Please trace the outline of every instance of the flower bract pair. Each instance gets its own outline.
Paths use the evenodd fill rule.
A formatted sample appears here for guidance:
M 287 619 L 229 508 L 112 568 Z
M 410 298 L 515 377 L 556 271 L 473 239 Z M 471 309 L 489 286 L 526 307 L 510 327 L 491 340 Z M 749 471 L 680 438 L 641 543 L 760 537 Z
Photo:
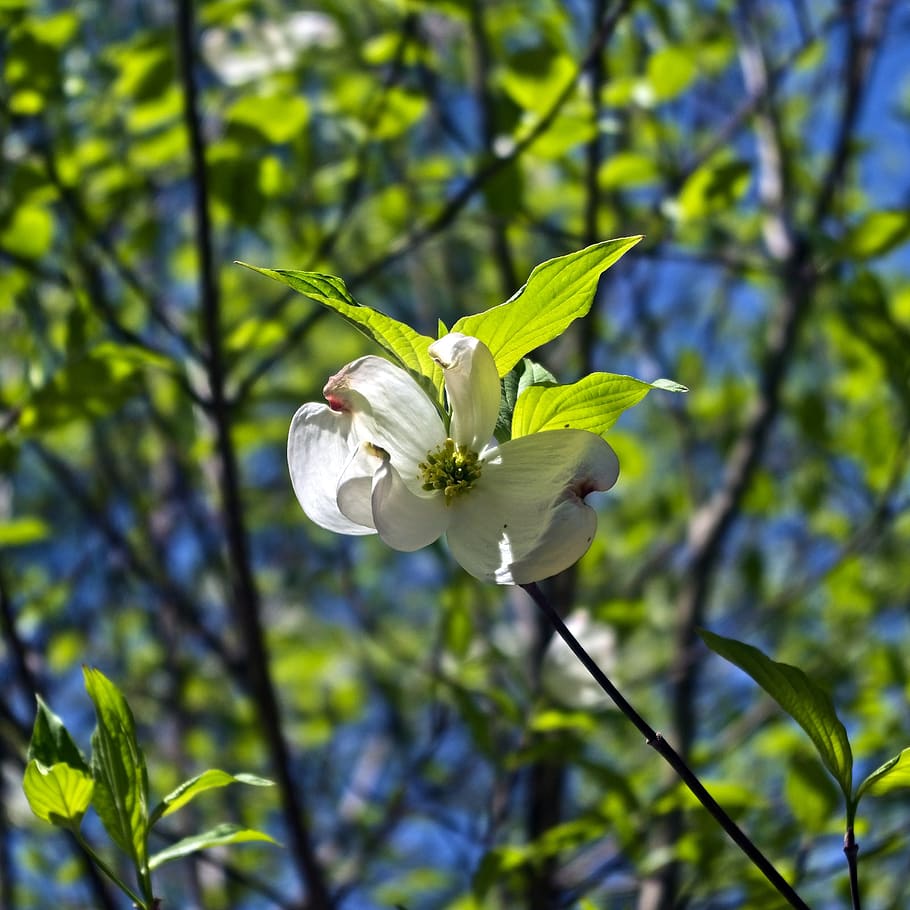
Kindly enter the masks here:
M 589 492 L 609 490 L 618 478 L 619 466 L 613 450 L 599 435 L 579 429 L 552 429 L 498 443 L 494 437 L 500 405 L 500 379 L 492 353 L 479 339 L 453 331 L 432 344 L 428 353 L 442 367 L 448 410 L 443 414 L 408 372 L 377 356 L 364 356 L 348 364 L 329 379 L 323 390 L 327 403 L 305 403 L 293 418 L 288 441 L 288 460 L 294 491 L 305 513 L 320 526 L 339 533 L 358 535 L 377 533 L 386 544 L 399 551 L 416 551 L 445 535 L 454 558 L 474 577 L 501 584 L 525 584 L 554 575 L 573 564 L 587 551 L 596 529 L 596 512 L 584 501 Z

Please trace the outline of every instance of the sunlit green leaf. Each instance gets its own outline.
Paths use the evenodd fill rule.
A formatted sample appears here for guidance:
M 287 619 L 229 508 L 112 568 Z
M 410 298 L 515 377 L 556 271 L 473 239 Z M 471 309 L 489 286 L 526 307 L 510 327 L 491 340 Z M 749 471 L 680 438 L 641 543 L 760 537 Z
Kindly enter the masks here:
M 637 404 L 654 388 L 680 392 L 687 391 L 684 387 L 666 380 L 659 380 L 655 383 L 647 383 L 632 377 L 606 373 L 593 373 L 570 385 L 534 386 L 518 396 L 512 420 L 512 435 L 517 437 L 545 430 L 568 428 L 582 429 L 601 435 L 607 432 L 623 412 Z
M 746 192 L 752 177 L 752 172 L 748 163 L 731 157 L 727 152 L 714 156 L 691 174 L 683 185 L 678 198 L 679 216 L 683 222 L 695 221 L 714 213 L 730 210 Z
M 269 834 L 228 823 L 217 826 L 203 833 L 185 838 L 152 856 L 149 861 L 149 869 L 152 871 L 165 863 L 178 859 L 207 848 L 249 842 L 265 842 L 278 844 Z
M 692 83 L 698 75 L 698 66 L 693 52 L 684 48 L 672 45 L 660 49 L 650 56 L 647 63 L 646 78 L 656 101 L 663 102 L 676 97 L 684 92 Z
M 37 259 L 43 256 L 49 249 L 53 238 L 54 224 L 52 216 L 46 208 L 34 205 L 23 205 L 14 210 L 9 221 L 5 223 L 0 220 L 0 249 L 28 259 Z
M 910 788 L 910 748 L 906 748 L 882 765 L 866 777 L 857 789 L 856 798 L 857 802 L 865 794 L 872 796 L 886 796 L 897 790 Z
M 112 61 L 118 67 L 119 73 L 113 84 L 113 91 L 119 97 L 128 101 L 144 101 L 152 98 L 171 87 L 175 73 L 174 49 L 164 35 L 142 32 L 139 40 L 111 49 L 109 55 Z
M 62 49 L 75 35 L 79 26 L 79 19 L 74 11 L 66 11 L 44 18 L 33 18 L 28 21 L 28 30 L 35 39 L 58 50 Z
M 744 671 L 780 705 L 806 732 L 814 744 L 823 763 L 838 783 L 847 800 L 851 800 L 853 757 L 846 731 L 838 717 L 830 696 L 797 667 L 774 661 L 753 646 L 700 629 L 700 635 L 709 648 Z
M 50 527 L 41 519 L 35 517 L 27 516 L 0 522 L 0 547 L 10 547 L 28 545 L 46 539 L 51 532 Z
M 58 826 L 77 829 L 91 801 L 94 785 L 91 774 L 62 762 L 47 766 L 33 758 L 27 765 L 23 780 L 23 788 L 31 809 L 39 818 Z
M 910 240 L 910 214 L 905 210 L 885 210 L 869 213 L 847 232 L 841 243 L 842 255 L 853 258 L 868 259 L 885 254 Z
M 524 355 L 557 337 L 574 321 L 587 313 L 591 308 L 601 275 L 643 238 L 636 236 L 601 242 L 574 253 L 546 261 L 534 268 L 527 282 L 509 301 L 480 313 L 458 319 L 452 330 L 477 337 L 489 347 L 494 356 L 500 376 L 504 376 Z
M 606 189 L 630 189 L 655 183 L 660 178 L 660 171 L 654 157 L 636 152 L 618 152 L 607 159 L 600 168 L 598 176 L 600 184 Z
M 243 266 L 280 282 L 334 311 L 383 348 L 408 371 L 434 400 L 441 401 L 443 384 L 441 367 L 429 356 L 428 349 L 434 340 L 417 332 L 409 326 L 374 309 L 358 304 L 348 292 L 341 278 L 310 272 L 266 269 L 239 262 Z
M 246 95 L 231 106 L 227 114 L 228 123 L 239 125 L 255 130 L 271 143 L 279 144 L 291 141 L 303 131 L 309 119 L 309 109 L 304 99 L 296 95 Z
M 241 783 L 254 786 L 265 787 L 273 786 L 273 782 L 269 780 L 244 773 L 233 775 L 218 769 L 210 769 L 197 776 L 183 783 L 173 791 L 164 797 L 151 813 L 149 824 L 153 824 L 159 819 L 176 811 L 188 803 L 198 795 L 209 790 L 224 787 L 234 783 Z
M 421 94 L 397 86 L 388 90 L 384 96 L 379 118 L 372 129 L 372 136 L 379 140 L 388 140 L 403 134 L 423 118 L 427 109 L 427 99 Z
M 92 770 L 96 785 L 94 806 L 108 833 L 117 845 L 133 859 L 137 869 L 144 869 L 147 863 L 148 811 L 148 780 L 144 755 L 136 739 L 134 718 L 125 698 L 116 686 L 96 668 L 83 667 L 85 685 L 96 711 L 97 725 L 92 737 Z
M 575 77 L 577 66 L 570 56 L 555 51 L 542 45 L 537 47 L 519 52 L 511 57 L 508 65 L 499 75 L 499 82 L 508 94 L 524 109 L 541 113 L 551 108 L 557 97 Z

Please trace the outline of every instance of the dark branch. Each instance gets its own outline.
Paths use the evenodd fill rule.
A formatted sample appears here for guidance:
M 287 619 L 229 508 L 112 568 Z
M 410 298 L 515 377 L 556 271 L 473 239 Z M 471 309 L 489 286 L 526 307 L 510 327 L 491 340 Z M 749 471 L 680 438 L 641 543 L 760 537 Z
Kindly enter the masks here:
M 178 45 L 183 88 L 184 116 L 190 142 L 193 196 L 201 303 L 201 330 L 206 346 L 206 359 L 211 398 L 210 413 L 214 426 L 220 470 L 220 490 L 231 568 L 232 606 L 247 652 L 248 669 L 282 796 L 284 815 L 300 877 L 307 891 L 310 905 L 318 910 L 327 910 L 333 906 L 322 868 L 317 858 L 308 822 L 309 815 L 294 779 L 290 751 L 283 734 L 278 699 L 271 676 L 261 617 L 259 594 L 254 577 L 241 495 L 241 484 L 234 445 L 231 436 L 231 409 L 225 394 L 226 377 L 221 338 L 221 307 L 213 252 L 204 141 L 202 133 L 194 68 L 195 23 L 192 0 L 177 0 Z

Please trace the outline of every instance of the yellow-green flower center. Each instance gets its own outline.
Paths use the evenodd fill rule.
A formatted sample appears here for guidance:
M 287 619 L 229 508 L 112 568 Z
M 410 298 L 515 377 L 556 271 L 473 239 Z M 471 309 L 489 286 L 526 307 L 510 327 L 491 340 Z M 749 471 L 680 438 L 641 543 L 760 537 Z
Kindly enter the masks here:
M 469 491 L 480 477 L 482 466 L 477 452 L 456 444 L 450 437 L 445 442 L 427 455 L 426 461 L 419 465 L 423 480 L 423 489 L 429 491 L 440 491 L 444 493 L 446 505 L 450 505 L 454 498 Z

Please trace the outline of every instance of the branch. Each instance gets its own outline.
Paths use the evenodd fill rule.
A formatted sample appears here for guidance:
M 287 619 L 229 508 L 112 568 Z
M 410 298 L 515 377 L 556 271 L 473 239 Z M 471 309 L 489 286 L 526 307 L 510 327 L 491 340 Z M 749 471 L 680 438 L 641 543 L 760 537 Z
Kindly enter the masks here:
M 893 4 L 893 0 L 878 0 L 871 5 L 868 25 L 864 33 L 858 21 L 859 4 L 852 0 L 845 4 L 849 30 L 846 67 L 846 84 L 838 130 L 829 164 L 815 203 L 811 224 L 820 225 L 829 214 L 852 152 L 852 139 L 869 81 L 870 74 Z
M 755 102 L 760 194 L 765 214 L 763 230 L 771 261 L 777 266 L 780 286 L 780 304 L 770 323 L 755 399 L 728 456 L 719 486 L 690 519 L 688 538 L 689 557 L 686 574 L 677 599 L 674 665 L 671 669 L 674 728 L 682 755 L 688 755 L 696 732 L 695 698 L 698 684 L 698 627 L 702 624 L 726 536 L 739 513 L 746 492 L 764 456 L 766 445 L 779 413 L 782 392 L 791 367 L 800 326 L 809 309 L 818 278 L 810 249 L 793 227 L 782 126 L 774 106 L 774 84 L 760 48 L 747 36 L 740 50 L 744 78 Z M 857 73 L 867 73 L 868 65 L 860 66 L 856 55 L 868 53 L 864 42 L 851 42 L 847 69 L 850 74 L 831 166 L 815 209 L 816 217 L 826 211 L 845 168 L 864 81 L 857 82 Z M 663 906 L 675 895 L 677 863 L 670 863 L 653 884 L 654 891 L 640 907 Z M 669 816 L 663 836 L 665 843 L 674 843 L 682 822 L 678 813 Z
M 204 144 L 198 107 L 197 88 L 194 73 L 194 13 L 192 0 L 177 0 L 177 33 L 183 92 L 184 114 L 191 152 L 192 188 L 201 301 L 201 328 L 207 351 L 206 359 L 211 398 L 209 413 L 214 424 L 216 447 L 221 470 L 220 491 L 232 572 L 232 602 L 237 623 L 247 650 L 248 669 L 282 796 L 284 815 L 300 877 L 314 909 L 327 910 L 333 906 L 325 876 L 317 857 L 308 822 L 309 815 L 294 779 L 290 751 L 282 732 L 280 708 L 269 667 L 269 658 L 262 625 L 259 594 L 254 577 L 244 516 L 236 454 L 231 434 L 231 409 L 225 394 L 225 369 L 222 350 L 220 293 L 215 275 Z
M 718 803 L 714 799 L 682 758 L 662 735 L 653 729 L 617 689 L 566 626 L 557 612 L 536 583 L 521 586 L 531 597 L 576 657 L 623 714 L 643 736 L 645 740 L 670 766 L 684 784 L 741 850 L 787 902 L 792 907 L 804 910 L 810 910 L 792 887 Z

